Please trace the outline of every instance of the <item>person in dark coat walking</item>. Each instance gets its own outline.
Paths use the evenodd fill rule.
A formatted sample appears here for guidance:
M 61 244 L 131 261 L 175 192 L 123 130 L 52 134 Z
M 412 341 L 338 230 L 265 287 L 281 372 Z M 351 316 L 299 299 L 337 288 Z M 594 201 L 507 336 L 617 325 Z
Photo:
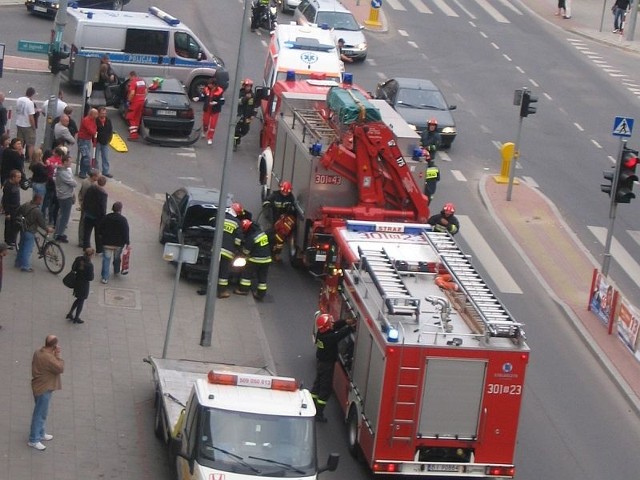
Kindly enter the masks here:
M 82 207 L 84 211 L 83 230 L 84 234 L 83 241 L 83 248 L 89 248 L 91 245 L 91 234 L 93 230 L 106 214 L 107 208 L 108 195 L 104 188 L 106 181 L 106 177 L 100 176 L 96 182 L 88 188 L 83 198 Z M 99 254 L 102 250 L 101 245 L 99 245 L 97 236 L 95 236 L 96 244 L 96 250 Z
M 316 407 L 316 420 L 323 423 L 328 421 L 323 413 L 332 392 L 332 386 L 335 362 L 338 360 L 338 345 L 341 340 L 346 337 L 352 332 L 351 321 L 340 320 L 335 322 L 333 316 L 327 313 L 318 315 L 316 319 L 316 324 L 317 332 L 315 336 L 317 367 L 316 377 L 311 390 L 311 394 Z
M 12 170 L 10 174 L 9 179 L 4 182 L 2 189 L 3 193 L 2 198 L 2 206 L 5 216 L 5 224 L 4 239 L 10 248 L 16 247 L 16 240 L 19 227 L 15 221 L 16 213 L 20 205 L 20 182 L 22 175 L 20 171 L 16 170 Z
M 112 207 L 112 212 L 105 216 L 96 227 L 97 236 L 102 247 L 102 257 L 101 282 L 107 285 L 110 275 L 110 266 L 112 257 L 113 259 L 114 272 L 117 276 L 120 272 L 121 260 L 121 255 L 124 247 L 130 245 L 129 230 L 129 225 L 127 219 L 121 214 L 123 206 L 121 202 L 115 202 Z
M 88 297 L 90 290 L 90 283 L 94 278 L 94 267 L 91 260 L 96 251 L 92 248 L 86 248 L 83 255 L 75 258 L 71 270 L 76 272 L 76 281 L 73 290 L 73 294 L 76 298 L 66 318 L 76 324 L 81 324 L 85 322 L 79 317 L 83 309 L 84 302 Z

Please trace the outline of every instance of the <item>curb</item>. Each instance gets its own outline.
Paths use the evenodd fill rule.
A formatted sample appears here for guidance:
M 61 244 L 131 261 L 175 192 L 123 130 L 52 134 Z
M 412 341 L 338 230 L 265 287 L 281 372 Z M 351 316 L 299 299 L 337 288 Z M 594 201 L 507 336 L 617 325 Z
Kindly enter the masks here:
M 478 188 L 483 203 L 502 231 L 541 285 L 548 294 L 564 311 L 572 327 L 578 334 L 585 345 L 596 358 L 597 362 L 603 367 L 607 375 L 611 379 L 636 415 L 640 417 L 640 400 L 623 377 L 619 373 L 616 368 L 595 340 L 584 327 L 582 322 L 577 313 L 563 300 L 559 297 L 546 281 L 531 259 L 514 238 L 493 207 L 485 188 L 487 180 L 491 178 L 491 174 L 484 174 L 481 179 Z M 520 179 L 522 187 L 531 189 L 551 208 L 559 223 L 563 225 L 564 229 L 585 256 L 590 264 L 596 265 L 594 258 L 585 248 L 568 226 L 553 203 L 539 190 L 528 185 L 524 180 Z

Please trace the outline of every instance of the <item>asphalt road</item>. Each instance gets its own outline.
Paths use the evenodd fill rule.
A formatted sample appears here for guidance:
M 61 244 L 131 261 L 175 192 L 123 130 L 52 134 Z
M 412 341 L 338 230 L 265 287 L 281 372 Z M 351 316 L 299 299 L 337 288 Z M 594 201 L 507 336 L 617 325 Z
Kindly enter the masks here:
M 602 251 L 587 226 L 607 226 L 608 198 L 599 191 L 603 170 L 611 164 L 607 156 L 616 154 L 618 142 L 609 135 L 614 115 L 632 115 L 635 100 L 616 78 L 606 75 L 576 45 L 583 45 L 529 16 L 525 10 L 500 9 L 507 22 L 500 22 L 470 2 L 465 7 L 475 18 L 461 12 L 459 17 L 386 9 L 391 28 L 388 34 L 367 34 L 371 51 L 366 63 L 347 66 L 357 82 L 371 90 L 379 80 L 396 75 L 431 78 L 444 89 L 450 103 L 456 103 L 459 137 L 441 165 L 444 173 L 434 205 L 451 199 L 474 224 L 497 256 L 484 258 L 474 253 L 475 238 L 471 229 L 461 229 L 460 240 L 491 284 L 491 263 L 502 262 L 523 293 L 503 293 L 499 295 L 516 318 L 525 323 L 532 350 L 516 462 L 519 479 L 532 480 L 542 478 L 575 479 L 634 478 L 640 470 L 640 461 L 633 453 L 640 440 L 640 425 L 605 374 L 570 329 L 560 309 L 549 298 L 498 229 L 479 200 L 477 185 L 481 175 L 499 170 L 499 156 L 495 142 L 514 141 L 519 116 L 513 102 L 513 90 L 526 86 L 539 93 L 538 113 L 524 121 L 521 148 L 522 156 L 517 174 L 531 178 L 556 203 L 575 232 L 595 255 Z M 316 306 L 318 281 L 283 264 L 271 269 L 269 301 L 259 307 L 279 373 L 303 378 L 308 385 L 313 380 L 314 366 L 310 332 L 311 319 Z M 117 178 L 147 195 L 161 195 L 181 184 L 219 186 L 229 115 L 228 109 L 222 116 L 213 148 L 201 142 L 189 149 L 172 149 L 131 144 L 129 154 L 112 156 L 113 171 Z M 238 46 L 241 1 L 225 0 L 224 8 L 195 0 L 188 11 L 180 12 L 181 18 L 233 68 Z M 234 155 L 228 180 L 230 191 L 249 208 L 257 210 L 259 203 L 256 167 L 258 122 L 254 124 L 250 135 Z M 319 428 L 319 452 L 322 460 L 330 450 L 343 453 L 338 472 L 323 474 L 323 478 L 370 478 L 372 474 L 349 458 L 335 402 L 328 413 L 332 422 Z M 29 39 L 45 41 L 48 36 L 48 22 L 23 15 L 23 7 L 7 7 L 15 21 L 2 33 L 8 48 L 30 30 Z M 247 34 L 241 77 L 261 77 L 267 37 Z M 601 54 L 612 66 L 630 74 L 639 74 L 635 56 L 581 41 L 589 50 Z M 630 252 L 636 247 L 626 230 L 640 230 L 639 219 L 633 208 L 619 208 L 616 237 Z M 6 74 L 1 84 L 21 93 L 27 81 L 46 93 L 49 78 Z M 613 262 L 612 272 L 625 291 L 637 298 L 638 286 Z M 171 12 L 175 2 L 135 0 L 135 9 L 143 10 L 153 3 Z M 78 92 L 66 91 L 68 100 L 79 102 Z M 127 131 L 123 122 L 115 120 L 117 130 Z M 149 228 L 156 228 L 157 219 L 149 219 Z

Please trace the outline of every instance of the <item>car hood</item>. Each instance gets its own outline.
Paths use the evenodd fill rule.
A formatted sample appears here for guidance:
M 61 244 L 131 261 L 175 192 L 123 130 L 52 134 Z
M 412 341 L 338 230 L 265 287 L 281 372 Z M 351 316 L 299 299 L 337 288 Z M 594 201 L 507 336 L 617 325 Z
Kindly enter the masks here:
M 341 38 L 345 40 L 345 47 L 359 45 L 357 44 L 366 43 L 366 39 L 362 31 L 355 31 L 337 30 L 335 29 L 331 31 L 335 44 Z
M 426 126 L 428 119 L 433 118 L 437 119 L 439 130 L 445 127 L 455 127 L 455 122 L 451 113 L 449 110 L 419 109 L 411 108 L 400 105 L 396 105 L 396 110 L 407 122 L 415 126 L 419 130 L 423 130 Z

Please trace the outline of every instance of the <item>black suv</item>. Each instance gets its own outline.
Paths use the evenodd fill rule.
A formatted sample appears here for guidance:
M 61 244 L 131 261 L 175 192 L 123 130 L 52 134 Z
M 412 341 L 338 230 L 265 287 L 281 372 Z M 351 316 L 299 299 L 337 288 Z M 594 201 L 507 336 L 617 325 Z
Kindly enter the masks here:
M 171 194 L 167 193 L 160 220 L 159 235 L 159 241 L 163 244 L 167 242 L 179 243 L 178 232 L 181 228 L 185 244 L 199 247 L 198 259 L 196 264 L 183 264 L 183 271 L 186 276 L 202 277 L 207 275 L 211 259 L 211 253 L 214 237 L 216 219 L 220 197 L 220 190 L 197 187 L 182 187 Z

